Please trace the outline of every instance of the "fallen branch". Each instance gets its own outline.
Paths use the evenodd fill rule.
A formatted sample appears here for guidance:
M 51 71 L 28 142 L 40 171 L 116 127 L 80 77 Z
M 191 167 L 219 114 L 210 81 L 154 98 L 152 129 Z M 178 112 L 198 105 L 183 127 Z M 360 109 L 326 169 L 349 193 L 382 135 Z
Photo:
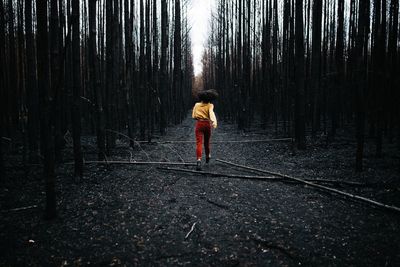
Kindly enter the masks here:
M 323 183 L 327 183 L 341 185 L 357 186 L 361 187 L 366 185 L 365 183 L 361 183 L 348 181 L 332 180 L 326 179 L 304 179 L 305 181 L 312 182 Z
M 235 178 L 242 179 L 261 180 L 275 180 L 282 181 L 283 179 L 278 177 L 266 176 L 251 176 L 245 175 L 227 174 L 211 172 L 198 171 L 182 169 L 178 168 L 160 167 L 157 169 L 172 171 L 180 172 L 197 174 L 202 175 L 209 175 L 215 177 L 222 177 Z
M 216 141 L 211 141 L 212 144 L 221 143 L 256 143 L 265 142 L 284 141 L 291 141 L 294 139 L 290 138 L 283 138 L 279 139 L 272 139 L 252 140 L 236 140 Z M 171 140 L 169 141 L 155 141 L 151 142 L 145 141 L 137 141 L 135 142 L 142 143 L 148 143 L 159 144 L 178 143 L 196 143 L 196 141 L 176 140 Z
M 30 206 L 23 207 L 17 208 L 15 208 L 1 211 L 3 212 L 3 213 L 15 211 L 19 211 L 24 210 L 36 208 L 39 206 L 35 205 L 32 205 Z
M 216 206 L 220 208 L 229 210 L 229 206 L 215 202 L 215 201 L 208 199 L 207 198 L 207 202 Z
M 369 199 L 361 196 L 355 195 L 345 192 L 332 188 L 312 183 L 313 182 L 306 181 L 302 179 L 278 173 L 260 169 L 245 166 L 217 159 L 217 161 L 225 163 L 233 166 L 240 167 L 244 169 L 255 170 L 264 173 L 266 173 L 274 175 L 293 181 L 308 185 L 308 186 L 313 187 L 338 194 L 349 198 L 358 200 L 369 204 L 375 206 L 393 211 L 400 212 L 400 208 L 395 206 L 388 205 Z
M 285 175 L 279 173 L 273 172 L 268 171 L 250 167 L 226 161 L 220 159 L 216 159 L 217 162 L 220 162 L 229 165 L 244 169 L 251 171 L 254 171 L 263 173 L 267 173 L 273 175 L 275 175 L 279 177 L 286 178 Z M 343 181 L 336 180 L 320 179 L 301 179 L 304 181 L 320 183 L 342 184 L 346 185 L 357 186 L 364 186 L 367 184 L 362 183 Z
M 194 230 L 195 227 L 197 223 L 196 221 L 195 224 L 194 222 L 189 232 L 186 234 L 185 239 L 187 239 Z
M 108 164 L 106 165 L 113 164 L 119 164 L 138 165 L 177 165 L 192 166 L 196 166 L 196 163 L 191 163 L 171 162 L 138 162 L 120 161 L 85 161 L 84 164 Z M 63 164 L 70 165 L 74 164 L 74 162 L 73 162 L 68 162 Z

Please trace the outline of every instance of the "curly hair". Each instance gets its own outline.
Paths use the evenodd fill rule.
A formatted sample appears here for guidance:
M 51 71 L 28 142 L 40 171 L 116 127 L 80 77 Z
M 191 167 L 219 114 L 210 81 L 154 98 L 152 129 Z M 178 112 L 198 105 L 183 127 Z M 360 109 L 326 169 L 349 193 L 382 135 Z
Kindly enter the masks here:
M 214 89 L 211 89 L 207 90 L 203 90 L 198 93 L 198 96 L 199 100 L 205 103 L 209 103 L 217 99 L 219 95 L 218 96 L 218 92 Z

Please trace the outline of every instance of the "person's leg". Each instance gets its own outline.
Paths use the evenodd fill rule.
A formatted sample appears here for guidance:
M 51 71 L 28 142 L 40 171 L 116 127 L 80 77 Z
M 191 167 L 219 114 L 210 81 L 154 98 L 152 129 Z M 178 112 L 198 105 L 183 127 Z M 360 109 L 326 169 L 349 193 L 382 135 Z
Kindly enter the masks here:
M 201 160 L 202 156 L 202 142 L 203 134 L 201 130 L 201 125 L 199 121 L 197 121 L 196 124 L 195 132 L 196 140 L 196 160 Z
M 206 162 L 208 163 L 210 159 L 210 148 L 211 130 L 211 124 L 209 123 L 205 126 L 204 131 L 204 142 L 206 158 Z

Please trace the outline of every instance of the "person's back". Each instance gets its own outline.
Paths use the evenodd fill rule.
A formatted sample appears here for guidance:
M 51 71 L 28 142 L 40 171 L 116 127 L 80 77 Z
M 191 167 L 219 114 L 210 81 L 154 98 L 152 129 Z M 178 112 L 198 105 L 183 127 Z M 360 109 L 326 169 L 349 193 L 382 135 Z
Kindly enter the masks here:
M 214 105 L 210 103 L 198 102 L 197 102 L 193 108 L 192 117 L 193 118 L 197 120 L 207 120 L 211 121 L 213 127 L 216 128 L 217 126 L 217 120 L 214 111 Z

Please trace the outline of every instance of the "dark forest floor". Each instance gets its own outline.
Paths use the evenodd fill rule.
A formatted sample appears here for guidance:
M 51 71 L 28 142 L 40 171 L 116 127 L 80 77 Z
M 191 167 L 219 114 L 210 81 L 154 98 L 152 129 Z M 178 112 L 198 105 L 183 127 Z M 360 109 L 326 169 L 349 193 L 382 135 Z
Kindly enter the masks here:
M 7 177 L 0 188 L 0 266 L 65 266 L 77 265 L 116 266 L 123 265 L 160 266 L 300 266 L 400 266 L 400 215 L 301 185 L 288 183 L 201 176 L 170 172 L 151 166 L 114 165 L 109 167 L 98 165 L 85 165 L 85 178 L 80 184 L 73 181 L 73 165 L 60 165 L 57 169 L 57 196 L 59 217 L 51 222 L 43 221 L 44 189 L 39 167 L 32 167 L 26 172 L 18 164 L 19 157 L 11 151 L 7 157 Z M 400 206 L 400 191 L 398 161 L 394 156 L 394 145 L 385 144 L 383 158 L 375 159 L 372 141 L 368 139 L 365 161 L 366 170 L 360 175 L 353 172 L 355 143 L 352 137 L 340 131 L 337 140 L 327 145 L 323 136 L 309 142 L 307 151 L 293 151 L 289 142 L 243 143 L 217 143 L 212 146 L 212 157 L 304 178 L 333 179 L 367 183 L 367 187 L 331 186 L 337 189 L 363 196 L 388 204 Z M 141 148 L 129 149 L 125 139 L 118 142 L 112 158 L 118 160 L 191 162 L 195 160 L 193 143 L 165 144 L 141 144 Z M 273 138 L 273 134 L 260 129 L 253 129 L 245 133 L 238 133 L 234 125 L 221 122 L 212 140 L 244 140 Z M 181 125 L 169 129 L 168 134 L 157 140 L 194 140 L 194 122 L 188 118 Z M 213 161 L 203 170 L 228 173 L 254 174 Z M 96 159 L 94 138 L 88 137 L 84 139 L 85 160 Z M 64 154 L 65 161 L 72 161 L 72 151 L 69 145 Z M 37 208 L 15 211 L 10 209 L 38 204 Z M 194 231 L 185 239 L 194 223 Z

